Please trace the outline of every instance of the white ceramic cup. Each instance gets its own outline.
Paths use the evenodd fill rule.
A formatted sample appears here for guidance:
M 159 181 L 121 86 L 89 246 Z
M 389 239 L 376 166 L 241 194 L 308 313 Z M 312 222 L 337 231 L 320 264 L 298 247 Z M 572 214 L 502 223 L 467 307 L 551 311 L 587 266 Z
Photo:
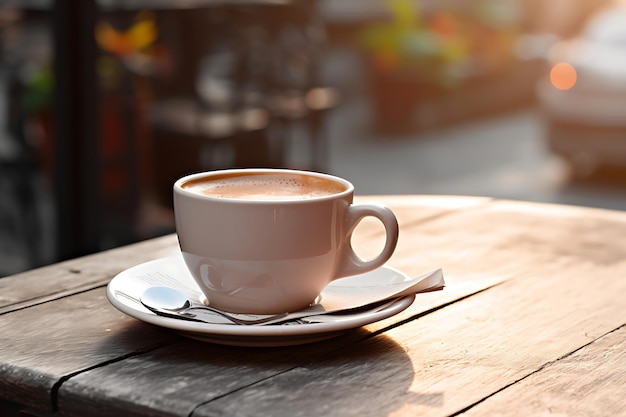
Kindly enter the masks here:
M 386 207 L 371 204 L 353 205 L 354 186 L 344 179 L 329 175 L 304 171 L 273 169 L 234 169 L 193 174 L 176 181 L 174 185 L 174 201 L 176 228 L 182 253 L 187 266 L 211 306 L 230 312 L 258 314 L 268 314 L 297 311 L 310 305 L 326 285 L 335 279 L 367 272 L 383 265 L 391 256 L 397 244 L 398 226 L 395 214 Z M 260 199 L 252 194 L 265 193 L 263 189 L 250 191 L 250 195 L 233 198 L 217 195 L 206 195 L 190 188 L 192 184 L 200 184 L 232 178 L 242 178 L 250 175 L 257 179 L 283 177 L 287 179 L 308 182 L 325 181 L 336 189 L 330 194 L 305 198 L 301 195 L 277 197 L 265 195 Z M 360 221 L 367 216 L 377 217 L 383 224 L 386 231 L 385 245 L 378 256 L 367 260 L 358 256 L 352 248 L 351 239 L 353 231 Z

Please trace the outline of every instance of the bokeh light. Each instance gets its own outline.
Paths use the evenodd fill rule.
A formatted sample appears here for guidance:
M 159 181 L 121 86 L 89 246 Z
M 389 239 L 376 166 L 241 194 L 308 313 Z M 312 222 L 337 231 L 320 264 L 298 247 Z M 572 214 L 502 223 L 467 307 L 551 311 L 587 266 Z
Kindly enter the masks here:
M 553 66 L 550 72 L 550 80 L 553 86 L 558 89 L 563 90 L 568 90 L 572 88 L 576 83 L 577 78 L 577 74 L 575 68 L 571 64 L 562 62 L 564 63 L 559 63 Z

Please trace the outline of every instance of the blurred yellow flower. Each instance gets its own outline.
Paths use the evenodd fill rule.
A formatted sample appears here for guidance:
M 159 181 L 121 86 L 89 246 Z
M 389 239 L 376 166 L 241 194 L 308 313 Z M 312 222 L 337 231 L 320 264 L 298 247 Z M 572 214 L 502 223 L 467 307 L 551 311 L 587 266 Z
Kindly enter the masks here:
M 134 24 L 126 30 L 119 30 L 113 27 L 110 23 L 105 21 L 101 22 L 96 26 L 95 35 L 97 42 L 101 49 L 115 55 L 122 57 L 126 57 L 134 53 L 142 51 L 154 43 L 158 36 L 158 31 L 153 13 L 143 11 L 139 13 Z

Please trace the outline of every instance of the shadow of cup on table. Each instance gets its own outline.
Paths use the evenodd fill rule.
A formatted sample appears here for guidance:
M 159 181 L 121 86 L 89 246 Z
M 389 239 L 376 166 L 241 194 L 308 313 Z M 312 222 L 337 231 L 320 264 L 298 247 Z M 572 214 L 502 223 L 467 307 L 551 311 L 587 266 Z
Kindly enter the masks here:
M 218 399 L 196 409 L 194 415 L 228 415 L 252 413 L 256 415 L 292 415 L 298 410 L 307 410 L 308 415 L 388 415 L 399 409 L 400 404 L 417 403 L 422 406 L 439 407 L 443 404 L 443 393 L 414 393 L 410 391 L 415 374 L 412 362 L 404 348 L 385 334 L 372 336 L 366 329 L 359 329 L 334 339 L 310 345 L 305 348 L 294 347 L 272 353 L 269 359 L 283 363 L 285 357 L 293 357 L 295 367 L 226 397 Z M 266 362 L 262 360 L 258 365 L 262 368 Z M 376 406 L 375 410 L 370 409 L 374 402 Z
M 372 403 L 371 399 L 376 397 L 377 415 L 387 415 L 398 409 L 399 404 L 410 402 L 439 407 L 443 401 L 443 393 L 411 393 L 410 389 L 415 375 L 412 362 L 404 348 L 391 338 L 383 334 L 375 335 L 362 327 L 329 340 L 297 346 L 258 348 L 229 346 L 202 342 L 177 336 L 164 328 L 163 333 L 171 333 L 172 340 L 164 334 L 165 346 L 149 349 L 77 375 L 65 382 L 60 390 L 60 400 L 63 401 L 63 391 L 73 392 L 95 386 L 118 404 L 124 404 L 125 399 L 145 397 L 155 407 L 162 410 L 194 410 L 194 415 L 247 415 L 281 415 L 305 408 L 312 414 L 322 415 L 329 407 L 338 414 L 357 415 L 369 411 L 360 408 Z M 139 349 L 134 339 L 144 338 L 149 324 L 138 322 L 125 327 L 123 334 L 112 335 L 105 343 L 128 344 L 129 348 Z M 101 351 L 110 351 L 109 347 L 102 346 Z M 110 409 L 111 413 L 124 410 Z

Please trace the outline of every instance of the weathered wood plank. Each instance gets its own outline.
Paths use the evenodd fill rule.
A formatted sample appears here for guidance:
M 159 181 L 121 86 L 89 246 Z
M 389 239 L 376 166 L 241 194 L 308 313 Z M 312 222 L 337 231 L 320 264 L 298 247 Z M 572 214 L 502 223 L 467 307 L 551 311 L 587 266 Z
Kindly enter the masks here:
M 626 381 L 626 327 L 622 327 L 604 336 L 566 357 L 560 358 L 508 388 L 498 393 L 472 408 L 464 415 L 471 416 L 521 416 L 540 415 L 600 417 L 626 415 L 626 397 L 625 393 Z
M 418 223 L 430 221 L 436 218 L 482 207 L 492 203 L 491 199 L 483 197 L 420 196 L 357 196 L 354 201 L 356 205 L 365 203 L 386 205 L 396 214 L 400 228 L 400 238 L 410 231 L 406 229 Z M 382 225 L 378 220 L 371 218 L 365 218 L 357 227 L 353 235 L 352 242 L 353 247 L 360 256 L 367 259 L 377 256 L 384 244 L 384 230 Z
M 201 348 L 209 360 L 199 362 L 181 343 L 177 347 L 152 352 L 148 355 L 141 355 L 75 376 L 63 384 L 59 392 L 59 409 L 71 415 L 109 415 L 121 412 L 130 413 L 151 413 L 155 415 L 185 415 L 199 404 L 276 374 L 311 360 L 314 356 L 360 340 L 369 336 L 366 331 L 358 331 L 341 338 L 308 346 L 269 350 L 264 350 L 265 362 L 274 364 L 267 368 L 268 373 L 261 373 L 253 367 L 238 373 L 225 373 L 219 364 L 234 351 L 236 355 L 255 360 L 258 353 L 252 349 L 229 348 L 207 345 Z M 467 291 L 476 291 L 492 283 L 489 279 L 475 275 L 478 280 L 472 283 L 468 282 L 458 291 L 449 292 L 446 297 L 435 298 L 426 293 L 407 316 L 401 316 L 367 327 L 372 332 L 394 324 L 399 320 L 417 314 L 435 306 L 468 295 Z M 421 223 L 412 219 L 423 219 L 424 212 L 415 214 L 415 205 L 398 209 L 400 221 L 405 221 L 407 233 Z M 195 372 L 180 371 L 171 367 L 171 362 L 180 362 L 192 361 L 185 368 L 199 367 Z M 427 250 L 434 252 L 455 247 L 455 243 L 446 243 L 446 247 L 431 247 Z M 428 217 L 440 218 L 441 212 L 429 210 Z M 168 387 L 172 379 L 181 382 L 180 387 Z M 125 384 L 119 384 L 122 379 L 136 388 L 130 391 Z M 428 270 L 413 268 L 414 273 L 424 273 Z M 406 253 L 413 253 L 411 246 L 403 249 Z M 448 215 L 462 215 L 457 212 L 444 212 Z M 154 391 L 154 386 L 163 387 Z M 131 407 L 132 401 L 137 404 Z
M 201 405 L 194 411 L 193 416 L 260 416 L 264 415 L 279 416 L 321 416 L 325 415 L 340 416 L 382 416 L 391 415 L 398 407 L 396 392 L 407 393 L 413 382 L 413 366 L 411 354 L 402 344 L 383 334 L 366 340 L 356 346 L 350 346 L 324 359 L 311 362 L 232 394 Z M 444 399 L 440 392 L 411 395 L 412 400 L 439 403 Z
M 99 416 L 122 415 L 130 417 L 139 416 L 188 416 L 197 405 L 253 384 L 308 362 L 315 361 L 317 357 L 329 355 L 338 345 L 339 341 L 325 341 L 305 346 L 266 348 L 250 348 L 223 346 L 189 340 L 182 340 L 175 344 L 85 372 L 68 380 L 60 387 L 58 401 L 59 410 L 66 416 Z M 353 343 L 356 338 L 365 338 L 368 332 L 361 331 L 340 337 L 343 343 Z
M 626 324 L 623 296 L 626 290 L 626 220 L 624 215 L 602 222 L 603 212 L 588 212 L 588 217 L 564 216 L 554 213 L 541 217 L 521 211 L 495 209 L 483 212 L 481 223 L 485 228 L 504 227 L 495 234 L 475 235 L 477 247 L 485 244 L 494 251 L 485 260 L 485 274 L 489 274 L 491 264 L 498 262 L 505 264 L 509 279 L 490 289 L 385 332 L 384 336 L 397 342 L 406 356 L 392 359 L 385 355 L 370 357 L 366 363 L 354 360 L 355 352 L 370 349 L 375 340 L 349 347 L 341 354 L 291 370 L 228 396 L 209 402 L 197 409 L 193 416 L 236 415 L 240 416 L 273 415 L 320 415 L 325 414 L 342 415 L 441 416 L 459 412 L 507 386 L 536 373 L 547 365 Z M 472 257 L 480 268 L 473 245 L 466 253 L 447 252 L 454 266 L 464 264 L 457 259 Z M 603 395 L 583 398 L 587 405 L 604 411 Z M 446 221 L 458 221 L 460 216 L 451 216 Z M 434 222 L 423 225 L 426 230 L 435 226 Z M 452 228 L 452 241 L 460 235 Z
M 137 352 L 145 351 L 178 339 L 176 335 L 153 326 L 143 324 L 117 311 L 107 302 L 104 287 L 6 314 L 0 316 L 0 398 L 19 403 L 37 410 L 51 411 L 52 407 L 55 385 L 70 375 L 112 360 Z
M 59 388 L 60 410 L 86 416 L 101 409 L 164 415 L 181 415 L 197 407 L 197 415 L 252 414 L 293 415 L 296 410 L 306 416 L 324 413 L 354 415 L 356 410 L 369 404 L 363 414 L 440 415 L 462 409 L 527 374 L 585 343 L 599 335 L 599 331 L 616 325 L 624 306 L 614 301 L 625 291 L 623 280 L 626 256 L 626 221 L 623 215 L 605 217 L 604 211 L 577 209 L 569 215 L 560 215 L 558 211 L 544 215 L 509 209 L 500 203 L 413 221 L 412 208 L 400 208 L 402 231 L 398 249 L 390 263 L 412 275 L 443 266 L 448 286 L 445 291 L 421 296 L 417 303 L 402 315 L 366 327 L 370 331 L 381 331 L 423 311 L 495 284 L 502 284 L 354 346 L 354 341 L 367 335 L 362 331 L 339 340 L 296 348 L 262 350 L 222 347 L 182 340 L 164 330 L 134 322 L 127 349 L 119 349 L 112 364 L 95 354 L 73 369 L 92 369 L 77 374 L 58 365 L 51 373 L 38 348 L 28 347 L 17 356 L 2 357 L 2 365 L 9 363 L 23 373 L 28 369 L 52 381 L 61 374 L 68 377 Z M 178 344 L 149 352 L 124 359 L 124 352 L 135 352 L 136 344 L 149 343 L 143 327 L 155 330 L 155 339 L 169 335 Z M 0 316 L 0 332 L 5 318 L 43 308 L 44 304 Z M 346 351 L 332 355 L 327 352 L 347 344 Z M 599 285 L 590 293 L 581 283 Z M 115 388 L 119 384 L 136 387 L 131 391 Z M 315 359 L 317 353 L 330 357 L 326 362 Z M 19 363 L 34 355 L 35 359 L 24 367 Z M 109 338 L 124 332 L 114 328 Z M 74 348 L 73 353 L 79 356 L 84 350 Z M 22 321 L 8 321 L 12 328 Z M 14 341 L 10 351 L 20 349 Z M 202 375 L 204 383 L 194 384 Z M 230 374 L 229 368 L 241 366 Z
M 172 254 L 177 250 L 177 241 L 175 235 L 170 235 L 126 246 L 36 269 L 11 276 L 0 278 L 0 314 L 50 300 L 104 285 L 118 273 L 134 265 L 160 257 Z
M 0 390 L 0 397 L 20 402 L 39 409 L 48 409 L 50 402 L 44 398 L 52 394 L 53 385 L 75 373 L 146 348 L 143 344 L 129 346 L 128 350 L 108 351 L 106 358 L 96 355 L 83 354 L 80 350 L 54 351 L 58 356 L 52 355 L 49 362 L 41 360 L 40 346 L 30 346 L 25 349 L 17 349 L 17 344 L 24 343 L 36 334 L 36 328 L 44 328 L 41 338 L 51 341 L 52 345 L 45 344 L 45 349 L 59 342 L 61 335 L 73 335 L 79 338 L 84 334 L 92 334 L 88 342 L 100 344 L 98 334 L 93 335 L 94 329 L 99 329 L 102 323 L 109 323 L 110 333 L 106 337 L 112 337 L 120 330 L 110 324 L 116 322 L 114 317 L 123 318 L 122 322 L 134 321 L 111 308 L 103 297 L 89 307 L 102 310 L 88 315 L 89 319 L 79 321 L 81 329 L 77 330 L 72 320 L 68 321 L 71 314 L 80 311 L 83 295 L 76 298 L 66 296 L 98 286 L 103 287 L 113 275 L 127 267 L 143 261 L 166 255 L 177 249 L 175 235 L 145 242 L 70 261 L 11 277 L 3 281 L 4 288 L 13 292 L 4 291 L 5 314 L 0 317 L 0 328 L 8 342 L 2 345 L 2 350 L 12 350 L 12 354 L 3 356 L 2 371 L 10 375 Z M 411 223 L 448 213 L 454 213 L 455 207 L 464 207 L 482 204 L 485 199 L 467 199 L 451 208 L 447 199 L 435 200 L 428 199 L 426 207 L 421 202 L 400 206 L 398 211 L 401 222 Z M 158 333 L 156 340 L 160 342 L 172 337 L 171 333 L 138 323 L 136 340 L 147 342 L 141 335 L 146 327 Z M 46 285 L 29 287 L 23 284 L 39 282 L 45 273 L 48 278 Z M 27 375 L 39 375 L 36 381 L 28 381 Z M 16 324 L 22 320 L 30 324 L 23 328 Z M 28 393 L 24 398 L 18 396 L 19 391 Z M 12 304 L 11 300 L 24 300 Z M 68 336 L 68 344 L 74 339 Z M 20 386 L 26 389 L 11 389 Z M 32 308 L 22 308 L 33 304 Z M 59 299 L 53 302 L 45 301 Z

